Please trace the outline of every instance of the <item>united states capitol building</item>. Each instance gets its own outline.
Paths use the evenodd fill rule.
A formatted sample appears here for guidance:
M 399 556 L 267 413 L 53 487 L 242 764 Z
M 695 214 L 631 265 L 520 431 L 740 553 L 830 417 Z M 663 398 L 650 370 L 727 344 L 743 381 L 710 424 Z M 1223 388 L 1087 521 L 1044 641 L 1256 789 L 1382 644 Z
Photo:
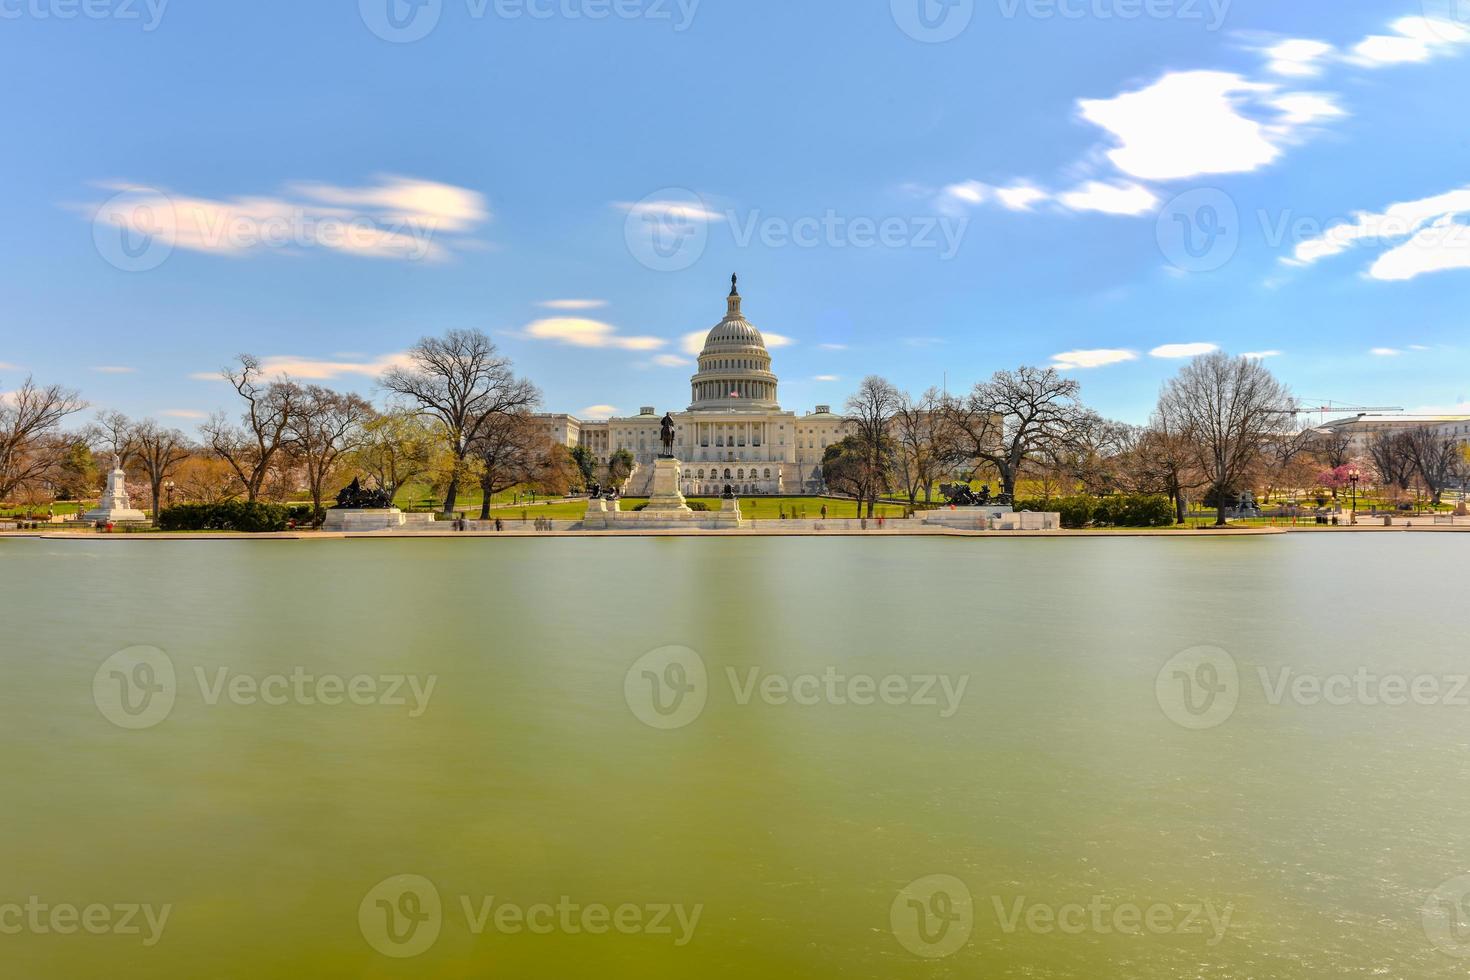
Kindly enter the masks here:
M 846 420 L 823 405 L 804 415 L 782 410 L 779 400 L 779 382 L 761 332 L 744 317 L 737 281 L 733 279 L 725 317 L 708 332 L 690 388 L 691 402 L 685 411 L 671 412 L 676 427 L 675 457 L 683 463 L 681 492 L 690 496 L 716 495 L 728 484 L 742 495 L 810 494 L 824 489 L 820 463 L 827 447 L 845 436 Z M 638 464 L 624 491 L 628 496 L 646 496 L 651 490 L 655 460 L 661 451 L 660 431 L 663 412 L 650 405 L 633 417 L 588 422 L 563 413 L 539 416 L 552 439 L 570 448 L 587 447 L 602 465 L 621 449 L 626 449 Z

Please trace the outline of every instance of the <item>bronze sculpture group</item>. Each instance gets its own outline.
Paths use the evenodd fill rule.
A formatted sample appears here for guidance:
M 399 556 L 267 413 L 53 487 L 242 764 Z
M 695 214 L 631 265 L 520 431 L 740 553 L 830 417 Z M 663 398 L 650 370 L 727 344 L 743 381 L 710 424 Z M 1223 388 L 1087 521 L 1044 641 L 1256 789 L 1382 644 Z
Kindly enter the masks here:
M 983 485 L 978 493 L 967 483 L 943 484 L 940 488 L 941 493 L 950 504 L 956 507 L 1013 506 L 1014 502 L 1013 495 L 1004 493 L 992 495 L 990 485 Z

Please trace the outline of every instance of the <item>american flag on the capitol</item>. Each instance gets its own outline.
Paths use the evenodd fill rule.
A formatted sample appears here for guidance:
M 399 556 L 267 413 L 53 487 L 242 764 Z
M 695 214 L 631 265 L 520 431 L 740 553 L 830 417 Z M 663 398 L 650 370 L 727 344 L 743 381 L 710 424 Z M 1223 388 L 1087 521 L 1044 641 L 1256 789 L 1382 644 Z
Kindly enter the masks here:
M 741 397 L 740 393 L 737 391 L 732 391 L 729 396 L 737 399 Z

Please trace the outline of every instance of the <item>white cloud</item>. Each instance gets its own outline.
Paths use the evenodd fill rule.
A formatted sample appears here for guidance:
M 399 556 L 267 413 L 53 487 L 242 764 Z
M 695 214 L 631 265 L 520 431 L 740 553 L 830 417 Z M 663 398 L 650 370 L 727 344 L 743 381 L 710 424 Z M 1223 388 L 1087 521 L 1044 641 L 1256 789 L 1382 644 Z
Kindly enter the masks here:
M 604 300 L 580 299 L 545 300 L 537 305 L 543 308 L 570 312 L 583 311 L 605 307 L 608 302 Z
M 825 383 L 837 382 L 841 380 L 838 375 L 815 375 L 812 380 Z
M 1240 105 L 1273 90 L 1273 86 L 1248 80 L 1239 74 L 1217 71 L 1168 72 L 1148 87 L 1107 99 L 1079 101 L 1081 117 L 1107 131 L 1118 145 L 1106 153 L 1109 160 L 1122 172 L 1141 179 L 1172 180 L 1207 174 L 1250 172 L 1276 161 L 1282 150 L 1269 139 L 1265 125 L 1240 113 Z
M 577 413 L 578 417 L 584 419 L 602 419 L 615 417 L 621 414 L 615 406 L 603 404 L 587 406 Z
M 112 366 L 95 366 L 89 369 L 95 373 L 110 374 L 126 374 L 135 373 L 137 369 L 132 367 L 122 366 Z
M 287 376 L 299 381 L 322 381 L 347 376 L 375 378 L 392 368 L 411 366 L 413 362 L 407 353 L 395 353 L 365 361 L 314 359 L 290 355 L 274 355 L 260 358 L 261 373 L 268 378 Z M 189 378 L 204 381 L 225 381 L 220 370 L 190 373 Z
M 209 254 L 238 257 L 266 250 L 297 251 L 317 248 L 365 257 L 412 260 L 444 258 L 454 246 L 471 247 L 471 242 L 463 236 L 490 217 L 482 194 L 467 189 L 409 177 L 385 176 L 366 187 L 342 187 L 321 183 L 295 184 L 278 196 L 238 196 L 226 199 L 197 197 L 124 183 L 102 184 L 117 195 L 98 206 L 81 209 L 93 223 L 108 224 L 140 236 L 157 237 L 177 248 Z
M 660 222 L 685 221 L 694 221 L 710 223 L 724 220 L 724 216 L 698 203 L 678 200 L 646 200 L 638 202 L 615 202 L 614 206 L 630 214 L 646 217 Z
M 1400 18 L 1390 25 L 1394 34 L 1369 36 L 1354 46 L 1349 61 L 1364 67 L 1375 68 L 1410 63 L 1424 63 L 1440 53 L 1447 53 L 1456 46 L 1470 42 L 1470 29 L 1448 20 L 1418 16 Z
M 1456 222 L 1447 216 L 1418 231 L 1411 239 L 1380 256 L 1367 271 L 1370 278 L 1385 281 L 1405 281 L 1427 273 L 1464 269 L 1470 269 L 1470 226 Z
M 1136 352 L 1124 349 L 1092 349 L 1070 351 L 1052 355 L 1053 367 L 1063 370 L 1093 369 L 1136 360 L 1138 356 Z
M 1282 114 L 1281 124 L 1272 129 L 1277 132 L 1283 125 L 1289 131 L 1290 127 L 1304 126 L 1347 115 L 1329 96 L 1318 93 L 1293 92 L 1266 100 L 1269 105 L 1279 110 Z
M 1399 349 L 1384 347 L 1378 347 L 1373 349 L 1369 352 L 1375 356 L 1384 357 L 1396 357 L 1402 353 Z
M 1287 39 L 1265 49 L 1265 53 L 1269 59 L 1268 70 L 1276 74 L 1291 77 L 1307 77 L 1319 75 L 1322 70 L 1322 64 L 1335 50 L 1332 44 L 1310 39 Z
M 1215 352 L 1220 349 L 1218 344 L 1206 342 L 1167 344 L 1156 347 L 1149 352 L 1151 357 L 1165 359 L 1176 359 L 1191 358 Z
M 1287 264 L 1308 265 L 1343 252 L 1357 245 L 1403 242 L 1379 257 L 1367 273 L 1371 278 L 1392 281 L 1411 279 L 1423 273 L 1470 267 L 1470 229 L 1452 219 L 1470 212 L 1470 185 L 1445 193 L 1414 201 L 1395 203 L 1380 213 L 1358 212 L 1352 222 L 1344 222 L 1327 229 L 1321 237 L 1300 241 L 1291 257 L 1283 260 Z
M 839 343 L 823 343 L 818 345 L 819 349 L 827 351 L 843 351 L 848 350 L 848 345 Z
M 686 358 L 671 354 L 661 354 L 653 358 L 653 362 L 656 366 L 674 368 L 692 365 L 690 360 Z
M 987 184 L 972 180 L 948 186 L 944 190 L 945 195 L 967 204 L 976 205 L 984 203 L 991 196 L 992 190 Z
M 680 345 L 682 350 L 688 355 L 697 356 L 702 352 L 709 333 L 707 329 L 687 333 L 681 338 Z
M 1253 360 L 1262 360 L 1270 358 L 1282 356 L 1283 352 L 1279 350 L 1266 350 L 1262 351 L 1257 351 L 1242 353 L 1241 357 Z
M 1160 202 L 1155 194 L 1144 186 L 1134 183 L 1110 184 L 1097 181 L 1090 181 L 1074 189 L 1059 195 L 1057 199 L 1064 206 L 1075 211 L 1093 211 L 1116 215 L 1138 215 L 1154 210 Z
M 207 413 L 201 411 L 189 409 L 166 409 L 158 414 L 164 417 L 193 420 L 201 420 L 208 417 Z
M 797 342 L 792 338 L 785 335 L 765 331 L 761 331 L 762 336 L 768 349 L 785 347 L 794 345 Z
M 17 365 L 4 362 L 0 362 L 0 370 L 17 371 L 22 369 Z
M 1019 183 L 1008 187 L 995 189 L 995 194 L 1002 206 L 1012 211 L 1029 211 L 1033 205 L 1049 198 L 1048 193 L 1028 183 Z
M 537 320 L 526 327 L 524 333 L 529 338 L 556 342 L 568 346 L 591 348 L 614 348 L 640 351 L 655 350 L 667 344 L 663 339 L 649 336 L 621 336 L 615 326 L 599 321 L 582 318 L 561 317 Z

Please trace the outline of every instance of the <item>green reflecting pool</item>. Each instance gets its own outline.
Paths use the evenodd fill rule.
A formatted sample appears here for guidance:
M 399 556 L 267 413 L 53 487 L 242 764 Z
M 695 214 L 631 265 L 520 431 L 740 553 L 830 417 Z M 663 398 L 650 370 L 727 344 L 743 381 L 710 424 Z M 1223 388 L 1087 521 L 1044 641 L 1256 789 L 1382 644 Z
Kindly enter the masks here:
M 1272 978 L 1464 976 L 1470 865 L 1470 721 L 1463 539 L 1453 535 L 1302 535 L 1237 539 L 610 539 L 266 542 L 0 540 L 0 975 L 8 977 L 760 977 Z

